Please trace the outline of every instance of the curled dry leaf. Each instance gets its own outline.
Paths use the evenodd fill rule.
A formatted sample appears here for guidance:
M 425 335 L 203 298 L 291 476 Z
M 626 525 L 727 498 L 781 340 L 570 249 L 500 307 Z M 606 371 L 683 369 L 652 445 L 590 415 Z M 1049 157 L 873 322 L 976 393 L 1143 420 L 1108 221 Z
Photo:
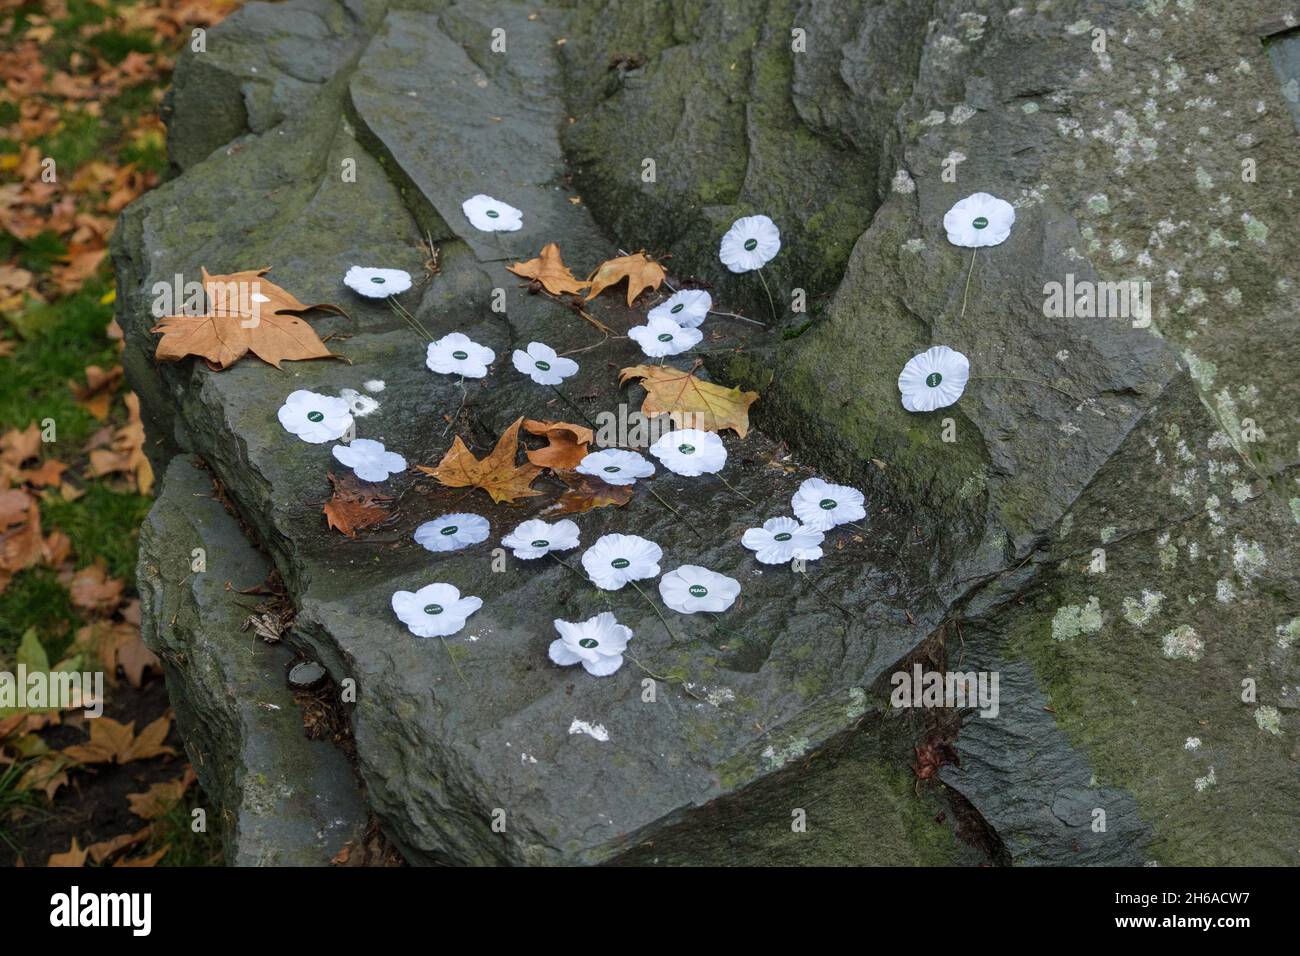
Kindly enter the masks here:
M 549 517 L 580 513 L 602 507 L 626 505 L 631 499 L 634 485 L 613 486 L 596 478 L 572 471 L 556 472 L 556 475 L 570 487 L 553 503 L 542 511 L 542 516 Z
M 731 428 L 743 439 L 749 430 L 748 409 L 760 397 L 757 392 L 725 387 L 698 379 L 694 374 L 668 366 L 641 365 L 620 370 L 620 385 L 639 378 L 647 394 L 640 410 L 649 417 L 668 413 L 677 427 L 690 427 L 716 432 Z
M 121 602 L 124 589 L 124 582 L 110 577 L 102 561 L 96 563 L 80 570 L 73 575 L 69 588 L 73 604 L 80 609 L 96 615 L 108 615 L 113 613 Z
M 132 813 L 141 819 L 154 820 L 166 814 L 184 795 L 197 780 L 192 767 L 187 766 L 183 775 L 176 779 L 153 784 L 145 792 L 128 794 L 127 799 Z
M 151 493 L 154 480 L 152 468 L 143 449 L 145 434 L 140 415 L 139 399 L 133 392 L 125 396 L 124 402 L 128 410 L 128 423 L 115 432 L 110 449 L 96 448 L 91 450 L 89 456 L 89 476 L 100 477 L 108 474 L 123 473 L 130 477 L 141 494 L 147 495 Z
M 436 467 L 418 466 L 419 470 L 430 475 L 447 487 L 472 487 L 486 490 L 495 503 L 510 502 L 522 497 L 535 496 L 542 493 L 529 487 L 543 468 L 530 462 L 518 466 L 515 462 L 518 448 L 518 433 L 523 420 L 521 416 L 502 433 L 492 453 L 482 460 L 476 458 L 460 438 L 456 437 L 452 447 Z
M 526 451 L 528 460 L 535 465 L 558 471 L 574 469 L 588 453 L 588 447 L 594 438 L 592 430 L 586 427 L 565 422 L 534 420 L 524 420 L 523 427 L 529 434 L 547 437 L 549 443 L 545 448 Z
M 564 293 L 579 294 L 588 287 L 588 283 L 579 281 L 562 261 L 559 247 L 557 243 L 552 242 L 543 247 L 539 256 L 525 262 L 513 264 L 507 267 L 510 272 L 519 276 L 537 281 L 549 292 L 555 296 Z
M 666 272 L 660 265 L 642 252 L 613 258 L 599 265 L 589 278 L 590 288 L 585 300 L 590 300 L 605 289 L 627 279 L 627 304 L 630 308 L 637 296 L 647 288 L 657 290 L 666 277 Z
M 389 517 L 391 497 L 348 477 L 338 478 L 329 472 L 328 477 L 333 487 L 333 495 L 323 508 L 329 527 L 339 531 L 349 537 L 355 537 L 357 531 L 378 524 Z
M 107 416 L 113 396 L 123 377 L 123 370 L 120 365 L 106 371 L 97 366 L 90 366 L 85 369 L 86 385 L 82 386 L 74 380 L 68 383 L 78 403 L 99 421 L 103 421 Z
M 190 355 L 202 356 L 214 370 L 228 368 L 249 352 L 278 369 L 282 361 L 338 357 L 327 349 L 313 328 L 300 315 L 315 310 L 347 315 L 339 306 L 328 304 L 307 305 L 264 277 L 268 268 L 215 276 L 202 269 L 208 311 L 202 315 L 172 315 L 164 317 L 151 331 L 163 334 L 155 352 L 157 360 L 178 361 Z

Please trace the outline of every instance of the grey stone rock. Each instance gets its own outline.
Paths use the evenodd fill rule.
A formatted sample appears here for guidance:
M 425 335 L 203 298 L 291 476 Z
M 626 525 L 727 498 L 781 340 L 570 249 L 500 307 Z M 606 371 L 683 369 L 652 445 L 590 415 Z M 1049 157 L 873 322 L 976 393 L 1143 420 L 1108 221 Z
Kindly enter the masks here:
M 177 70 L 172 151 L 183 174 L 128 209 L 113 242 L 128 373 L 161 461 L 181 450 L 202 454 L 299 605 L 295 643 L 360 693 L 351 716 L 368 805 L 413 863 L 764 862 L 973 862 L 972 851 L 933 821 L 933 793 L 914 791 L 908 764 L 922 727 L 891 712 L 874 689 L 929 636 L 965 624 L 970 666 L 1004 676 L 1003 717 L 966 720 L 942 778 L 1014 863 L 1294 862 L 1294 710 L 1285 706 L 1295 675 L 1297 461 L 1288 295 L 1297 278 L 1278 240 L 1290 201 L 1285 176 L 1242 183 L 1238 152 L 1282 171 L 1293 132 L 1265 50 L 1235 12 L 1183 17 L 1174 5 L 957 3 L 582 3 L 563 8 L 475 2 L 402 9 L 295 0 L 245 8 L 212 33 L 213 59 L 187 58 Z M 559 565 L 512 561 L 495 573 L 489 548 L 553 495 L 500 507 L 409 473 L 391 479 L 396 518 L 350 541 L 324 529 L 329 447 L 301 444 L 277 425 L 274 410 L 297 387 L 332 393 L 384 381 L 357 430 L 420 464 L 436 464 L 452 440 L 444 418 L 466 408 L 459 432 L 480 455 L 516 417 L 572 418 L 568 405 L 514 373 L 508 353 L 534 339 L 577 354 L 583 370 L 563 387 L 587 416 L 641 397 L 616 379 L 639 355 L 509 274 L 504 265 L 556 240 L 578 274 L 622 248 L 672 252 L 672 272 L 710 283 L 720 309 L 764 315 L 763 287 L 718 265 L 717 242 L 734 217 L 762 210 L 783 227 L 783 251 L 764 271 L 779 304 L 802 288 L 811 308 L 765 329 L 712 317 L 705 375 L 762 391 L 749 438 L 728 437 L 728 479 L 755 507 L 708 479 L 654 478 L 686 523 L 648 496 L 578 517 L 585 544 L 609 530 L 642 534 L 664 546 L 664 569 L 697 562 L 743 581 L 743 600 L 715 624 L 670 613 L 669 630 L 630 590 L 610 596 L 621 621 L 633 627 L 635 660 L 604 681 L 556 668 L 545 658 L 554 618 L 579 619 L 605 609 L 601 597 Z M 288 363 L 281 373 L 248 359 L 228 371 L 154 363 L 149 306 L 155 281 L 270 265 L 272 278 L 307 301 L 342 302 L 351 315 L 312 320 L 350 362 Z M 868 533 L 840 530 L 807 578 L 757 564 L 737 543 L 742 530 L 789 509 L 789 496 L 811 466 L 868 492 Z M 424 369 L 424 343 L 383 303 L 357 300 L 340 283 L 352 263 L 422 271 L 424 237 L 439 245 L 441 271 L 402 298 L 431 335 L 461 330 L 498 353 L 491 375 L 464 387 Z M 1071 273 L 1078 283 L 1150 278 L 1157 289 L 1152 323 L 1044 315 L 1044 288 Z M 902 411 L 894 382 L 910 355 L 941 342 L 969 355 L 975 376 L 958 405 L 924 416 Z M 388 609 L 391 593 L 440 579 L 485 599 L 485 607 L 447 643 L 412 639 Z M 1017 224 L 1006 244 L 971 254 L 948 244 L 940 222 L 953 201 L 982 189 L 1016 202 Z M 493 522 L 490 544 L 433 557 L 410 539 L 418 523 L 450 510 L 476 510 Z M 459 206 L 482 191 L 525 210 L 521 232 L 479 234 Z M 791 811 L 818 795 L 829 839 L 789 842 Z M 607 294 L 588 308 L 620 334 L 644 313 Z M 1107 29 L 1108 55 L 1092 52 L 1092 27 Z M 1093 805 L 1107 808 L 1107 832 L 1091 832 Z M 1245 677 L 1258 685 L 1254 705 L 1237 702 Z M 793 29 L 806 31 L 807 52 L 790 52 Z M 494 28 L 505 29 L 507 53 L 490 50 Z

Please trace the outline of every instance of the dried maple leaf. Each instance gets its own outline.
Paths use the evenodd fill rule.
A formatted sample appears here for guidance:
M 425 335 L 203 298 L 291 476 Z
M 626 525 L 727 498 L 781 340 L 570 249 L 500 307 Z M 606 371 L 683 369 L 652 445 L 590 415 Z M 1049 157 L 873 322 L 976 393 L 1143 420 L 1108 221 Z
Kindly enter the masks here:
M 90 722 L 90 738 L 87 743 L 74 745 L 64 748 L 62 753 L 81 764 L 108 763 L 123 764 L 162 755 L 174 755 L 176 750 L 163 744 L 170 729 L 170 717 L 163 716 L 146 726 L 137 736 L 134 731 L 134 722 L 124 725 L 107 717 L 100 717 Z
M 455 439 L 452 447 L 436 467 L 418 466 L 419 470 L 432 476 L 447 487 L 474 487 L 486 490 L 495 503 L 511 502 L 521 497 L 534 496 L 543 493 L 529 488 L 532 482 L 543 469 L 530 462 L 518 466 L 515 462 L 518 446 L 518 432 L 523 420 L 521 416 L 502 433 L 492 453 L 482 460 L 476 459 L 458 435 Z
M 329 527 L 339 531 L 349 537 L 355 537 L 356 531 L 378 524 L 390 516 L 389 506 L 383 503 L 391 501 L 391 497 L 374 490 L 368 490 L 352 479 L 346 478 L 339 479 L 329 472 L 328 477 L 334 490 L 331 498 L 323 508 Z
M 549 292 L 555 295 L 566 293 L 579 294 L 588 287 L 588 283 L 579 281 L 562 261 L 559 247 L 557 243 L 552 242 L 543 247 L 539 256 L 525 262 L 517 263 L 507 267 L 513 274 L 538 281 Z
M 580 513 L 602 507 L 626 505 L 630 501 L 633 491 L 633 485 L 611 485 L 596 478 L 571 472 L 557 472 L 557 476 L 569 486 L 568 490 L 541 513 L 547 517 Z
M 133 833 L 123 834 L 113 838 L 93 844 L 87 848 L 87 852 L 93 862 L 98 865 L 129 848 L 136 846 L 145 841 L 152 832 L 152 826 L 147 826 Z
M 77 839 L 73 836 L 69 850 L 63 853 L 56 853 L 49 856 L 46 867 L 84 867 L 88 851 L 79 847 Z
M 129 415 L 127 424 L 115 432 L 111 449 L 98 448 L 91 450 L 89 456 L 90 476 L 96 477 L 116 473 L 123 473 L 131 475 L 140 494 L 151 494 L 154 478 L 152 468 L 143 450 L 145 435 L 140 415 L 139 398 L 133 393 L 128 393 L 124 399 Z
M 39 563 L 45 556 L 44 543 L 40 529 L 40 512 L 37 499 L 21 489 L 0 491 L 0 593 L 4 590 L 13 574 Z
M 103 663 L 109 681 L 115 684 L 117 668 L 121 668 L 132 687 L 141 688 L 146 671 L 152 670 L 156 675 L 162 672 L 160 659 L 142 642 L 138 621 L 96 621 L 77 630 L 75 643 L 78 648 L 90 651 Z
M 188 766 L 183 775 L 173 780 L 155 783 L 142 793 L 133 793 L 127 795 L 131 813 L 144 820 L 154 820 L 166 814 L 184 795 L 197 779 L 192 768 Z
M 0 436 L 0 461 L 17 469 L 26 461 L 38 457 L 41 447 L 41 433 L 35 422 L 31 422 L 26 430 L 13 429 Z
M 173 315 L 164 317 L 151 331 L 164 333 L 154 354 L 158 360 L 177 361 L 191 355 L 202 356 L 214 370 L 228 368 L 249 352 L 278 369 L 282 361 L 338 357 L 327 349 L 314 330 L 300 315 L 317 309 L 347 315 L 341 308 L 328 304 L 308 305 L 263 277 L 268 268 L 215 276 L 202 269 L 208 311 L 201 316 Z
M 743 438 L 749 430 L 748 409 L 760 397 L 756 391 L 744 392 L 737 388 L 729 388 L 700 380 L 693 374 L 667 366 L 642 365 L 621 369 L 620 385 L 638 378 L 647 393 L 641 409 L 643 414 L 650 417 L 667 413 L 677 427 L 691 427 L 715 432 L 730 428 Z
M 123 376 L 123 370 L 120 365 L 106 371 L 97 366 L 90 366 L 85 369 L 86 385 L 82 386 L 74 381 L 69 382 L 69 386 L 79 404 L 99 421 L 103 421 L 107 416 L 114 393 Z
M 124 582 L 109 577 L 105 566 L 101 560 L 79 571 L 73 576 L 69 588 L 73 605 L 92 614 L 106 615 L 112 614 L 121 602 L 124 589 Z
M 666 277 L 665 269 L 642 252 L 618 257 L 603 262 L 589 277 L 590 290 L 585 300 L 590 300 L 606 288 L 613 286 L 626 278 L 628 283 L 627 290 L 627 305 L 631 307 L 636 297 L 647 288 L 657 290 Z
M 526 451 L 527 459 L 535 465 L 554 470 L 571 470 L 588 454 L 588 447 L 594 438 L 592 430 L 583 426 L 562 422 L 534 420 L 525 420 L 522 427 L 530 434 L 547 437 L 549 443 L 545 448 Z

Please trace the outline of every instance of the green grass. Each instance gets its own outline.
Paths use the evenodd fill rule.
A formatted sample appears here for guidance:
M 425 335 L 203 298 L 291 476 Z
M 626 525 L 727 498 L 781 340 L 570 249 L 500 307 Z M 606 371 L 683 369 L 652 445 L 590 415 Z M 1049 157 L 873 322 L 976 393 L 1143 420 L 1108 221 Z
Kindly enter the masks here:
M 10 846 L 17 853 L 19 849 L 12 833 L 6 828 L 6 824 L 16 812 L 33 808 L 37 803 L 37 795 L 34 791 L 17 789 L 17 785 L 31 761 L 19 760 L 7 766 L 0 766 L 0 841 Z
M 212 817 L 215 811 L 210 802 L 206 802 L 197 788 L 191 788 L 187 796 L 154 822 L 153 831 L 146 846 L 138 855 L 147 855 L 169 844 L 170 848 L 158 865 L 164 867 L 221 866 L 223 852 L 220 821 Z M 202 804 L 208 815 L 206 832 L 197 833 L 192 830 L 194 819 L 191 812 Z
M 34 629 L 51 660 L 58 662 L 83 620 L 72 603 L 68 592 L 59 581 L 55 571 L 48 568 L 34 568 L 18 573 L 0 596 L 0 664 L 12 664 L 21 637 L 29 628 Z
M 72 502 L 55 497 L 41 504 L 44 529 L 60 528 L 71 539 L 79 568 L 88 565 L 96 558 L 104 561 L 111 576 L 125 580 L 128 586 L 134 586 L 139 529 L 151 505 L 151 499 L 137 494 L 115 491 L 97 483 L 87 485 L 85 495 Z
M 99 53 L 109 62 L 115 65 L 120 63 L 130 52 L 150 53 L 157 49 L 151 36 L 140 31 L 124 32 L 109 29 L 99 33 L 89 38 L 88 45 Z
M 93 159 L 102 156 L 108 135 L 108 131 L 100 118 L 83 111 L 66 111 L 62 117 L 61 128 L 50 135 L 37 139 L 36 144 L 42 156 L 54 159 L 60 180 L 71 179 L 78 167 Z

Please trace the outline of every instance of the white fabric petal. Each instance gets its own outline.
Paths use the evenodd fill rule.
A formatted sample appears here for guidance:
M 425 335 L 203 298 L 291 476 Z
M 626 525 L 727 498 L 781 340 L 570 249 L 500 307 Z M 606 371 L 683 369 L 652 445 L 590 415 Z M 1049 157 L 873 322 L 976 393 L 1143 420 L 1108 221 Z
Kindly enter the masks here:
M 721 261 L 732 273 L 742 273 L 760 268 L 774 257 L 779 252 L 781 245 L 779 230 L 771 219 L 764 214 L 737 219 L 721 240 L 719 255 Z
M 1007 239 L 1015 220 L 1015 210 L 1011 204 L 988 193 L 980 192 L 971 195 L 955 203 L 945 215 L 943 221 L 949 242 L 962 247 L 977 248 L 998 245 Z
M 484 194 L 478 194 L 462 202 L 462 209 L 466 217 L 475 228 L 484 231 L 518 231 L 522 226 L 522 212 L 514 207 Z
M 411 275 L 403 270 L 352 266 L 344 276 L 344 283 L 359 294 L 369 298 L 381 298 L 402 293 L 410 288 L 412 284 Z
M 705 290 L 683 289 L 649 311 L 647 318 L 651 320 L 662 318 L 670 320 L 682 327 L 691 329 L 699 327 L 707 316 L 712 307 L 711 295 Z

